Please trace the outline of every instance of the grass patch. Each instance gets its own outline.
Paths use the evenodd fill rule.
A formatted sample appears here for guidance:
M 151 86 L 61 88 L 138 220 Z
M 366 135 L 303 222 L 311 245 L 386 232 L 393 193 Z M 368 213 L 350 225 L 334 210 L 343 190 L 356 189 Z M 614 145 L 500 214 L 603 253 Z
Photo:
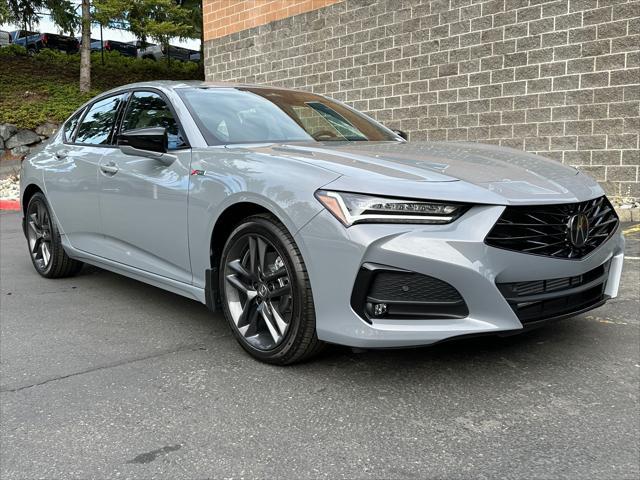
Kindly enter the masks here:
M 11 123 L 20 128 L 33 128 L 48 121 L 60 124 L 77 108 L 95 95 L 115 87 L 133 82 L 166 79 L 183 80 L 202 79 L 202 71 L 197 63 L 172 61 L 170 65 L 165 62 L 125 57 L 116 52 L 105 52 L 105 65 L 101 64 L 100 53 L 92 53 L 92 91 L 86 94 L 81 94 L 78 87 L 80 58 L 79 54 L 72 55 L 50 50 L 44 50 L 33 56 L 28 56 L 24 48 L 15 45 L 8 47 L 0 48 L 0 123 Z

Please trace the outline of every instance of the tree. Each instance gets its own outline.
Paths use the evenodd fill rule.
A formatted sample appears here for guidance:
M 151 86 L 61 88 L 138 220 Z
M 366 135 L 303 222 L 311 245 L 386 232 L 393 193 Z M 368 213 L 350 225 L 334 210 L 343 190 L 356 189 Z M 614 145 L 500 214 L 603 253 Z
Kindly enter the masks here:
M 94 17 L 99 21 L 117 21 L 126 24 L 130 32 L 142 41 L 153 40 L 167 47 L 171 38 L 197 38 L 198 32 L 194 26 L 192 9 L 182 8 L 176 0 L 94 0 L 93 4 L 97 12 Z
M 204 63 L 204 41 L 203 18 L 203 4 L 202 0 L 181 0 L 181 7 L 187 10 L 193 30 L 192 34 L 189 38 L 200 38 L 200 54 L 201 62 Z
M 80 14 L 70 0 L 0 0 L 0 21 L 14 23 L 28 29 L 39 23 L 40 18 L 47 10 L 53 22 L 65 33 L 72 34 L 80 25 L 82 37 L 79 87 L 82 92 L 90 91 L 91 84 L 90 42 L 91 34 L 91 22 L 97 22 L 104 26 L 117 22 L 126 25 L 128 30 L 141 40 L 145 41 L 149 38 L 167 47 L 171 38 L 197 38 L 202 35 L 202 6 L 199 0 L 81 0 Z
M 91 88 L 91 23 L 90 0 L 82 0 L 81 9 L 81 24 L 82 38 L 80 54 L 80 73 L 79 88 L 81 92 L 89 92 Z
M 72 34 L 74 30 L 78 25 L 78 18 L 75 12 L 75 5 L 69 0 L 1 0 L 0 5 L 0 22 L 5 23 L 14 23 L 20 26 L 24 29 L 31 29 L 34 25 L 38 25 L 41 17 L 45 11 L 48 11 L 52 20 L 63 32 Z

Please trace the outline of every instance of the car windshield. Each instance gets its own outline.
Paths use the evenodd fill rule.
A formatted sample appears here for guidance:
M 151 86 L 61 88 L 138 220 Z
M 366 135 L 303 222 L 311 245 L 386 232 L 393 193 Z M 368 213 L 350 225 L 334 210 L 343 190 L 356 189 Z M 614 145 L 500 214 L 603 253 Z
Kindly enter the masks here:
M 265 88 L 237 87 L 205 87 L 203 88 L 186 88 L 178 90 L 209 144 L 214 145 L 234 143 L 288 142 L 309 141 L 396 141 L 400 139 L 393 132 L 362 114 L 346 106 L 321 96 L 305 92 Z

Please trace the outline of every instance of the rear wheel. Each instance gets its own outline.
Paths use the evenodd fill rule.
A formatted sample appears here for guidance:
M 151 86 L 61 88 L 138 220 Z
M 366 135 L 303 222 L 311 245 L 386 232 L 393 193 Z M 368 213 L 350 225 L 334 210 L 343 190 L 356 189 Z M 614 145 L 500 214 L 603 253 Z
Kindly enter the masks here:
M 292 237 L 284 227 L 272 217 L 260 215 L 248 218 L 232 232 L 225 245 L 222 255 L 219 282 L 225 316 L 235 336 L 244 349 L 257 359 L 265 362 L 286 365 L 304 360 L 319 352 L 324 344 L 317 339 L 315 325 L 315 312 L 311 289 L 303 259 Z
M 83 263 L 68 257 L 62 246 L 60 235 L 56 224 L 51 215 L 45 196 L 38 192 L 33 195 L 29 201 L 26 213 L 26 234 L 31 260 L 37 272 L 45 278 L 60 278 L 75 275 L 82 267 Z

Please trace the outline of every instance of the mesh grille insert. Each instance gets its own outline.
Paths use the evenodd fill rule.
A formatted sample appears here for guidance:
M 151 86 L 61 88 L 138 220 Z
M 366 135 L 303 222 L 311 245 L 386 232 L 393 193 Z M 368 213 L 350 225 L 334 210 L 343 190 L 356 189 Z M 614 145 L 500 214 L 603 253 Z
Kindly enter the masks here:
M 428 276 L 410 272 L 401 272 L 385 271 L 375 275 L 369 294 L 372 298 L 389 301 L 411 301 L 434 302 L 458 302 L 462 300 L 461 296 L 457 290 L 449 284 L 441 280 Z

